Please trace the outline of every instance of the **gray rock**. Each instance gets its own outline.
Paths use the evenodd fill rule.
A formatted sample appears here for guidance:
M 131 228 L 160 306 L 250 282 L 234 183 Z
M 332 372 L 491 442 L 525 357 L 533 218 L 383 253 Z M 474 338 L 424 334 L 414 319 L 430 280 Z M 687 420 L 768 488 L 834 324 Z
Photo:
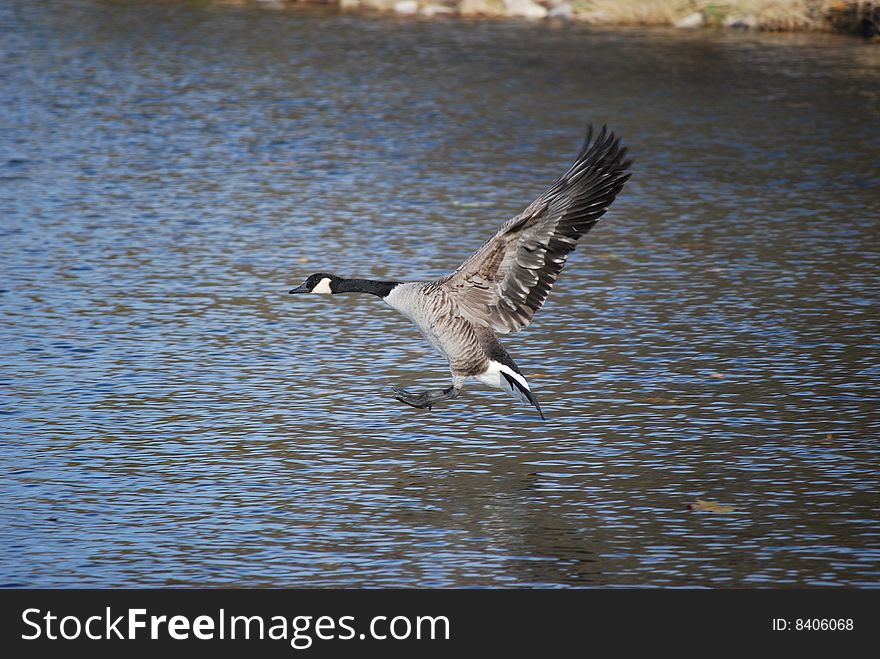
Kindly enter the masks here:
M 741 16 L 729 16 L 724 19 L 723 24 L 724 28 L 747 29 L 753 29 L 757 27 L 758 21 L 753 15 L 743 15 Z
M 702 27 L 705 21 L 701 12 L 694 12 L 684 17 L 675 23 L 675 28 L 686 29 L 692 29 Z
M 394 4 L 394 11 L 399 14 L 412 15 L 418 13 L 419 8 L 417 0 L 400 0 Z
M 567 3 L 561 3 L 551 8 L 547 17 L 564 20 L 571 20 L 574 14 L 572 5 Z
M 528 18 L 529 19 L 542 19 L 547 17 L 548 13 L 547 9 L 532 0 L 504 0 L 505 16 Z
M 454 8 L 443 5 L 435 4 L 429 4 L 422 8 L 420 12 L 423 16 L 452 15 L 457 11 Z

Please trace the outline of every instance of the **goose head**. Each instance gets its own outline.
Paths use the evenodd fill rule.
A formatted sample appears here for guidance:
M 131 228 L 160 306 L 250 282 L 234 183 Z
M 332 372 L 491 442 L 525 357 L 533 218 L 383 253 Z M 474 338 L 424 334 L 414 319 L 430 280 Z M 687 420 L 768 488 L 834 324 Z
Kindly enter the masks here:
M 302 285 L 289 291 L 290 294 L 303 293 L 330 294 L 339 292 L 338 288 L 335 286 L 342 278 L 326 273 L 316 273 L 309 276 Z

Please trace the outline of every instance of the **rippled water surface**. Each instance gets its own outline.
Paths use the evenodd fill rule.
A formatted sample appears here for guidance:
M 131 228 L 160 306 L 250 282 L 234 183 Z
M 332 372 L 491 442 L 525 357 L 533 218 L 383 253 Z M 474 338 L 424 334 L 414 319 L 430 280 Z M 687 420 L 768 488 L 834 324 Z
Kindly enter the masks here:
M 846 37 L 594 29 L 545 23 L 405 20 L 319 11 L 273 12 L 171 3 L 2 2 L 0 145 L 0 412 L 3 498 L 0 514 L 0 581 L 7 586 L 231 585 L 244 586 L 860 586 L 880 584 L 877 462 L 880 385 L 880 197 L 880 48 Z M 394 401 L 390 386 L 446 387 L 447 367 L 406 321 L 372 297 L 289 297 L 286 291 L 315 270 L 378 278 L 419 279 L 444 275 L 566 169 L 588 121 L 613 124 L 635 157 L 632 179 L 603 221 L 585 238 L 533 326 L 504 340 L 541 399 L 548 421 L 498 391 L 471 386 L 459 400 L 423 413 Z M 737 508 L 715 513 L 687 509 L 699 499 Z

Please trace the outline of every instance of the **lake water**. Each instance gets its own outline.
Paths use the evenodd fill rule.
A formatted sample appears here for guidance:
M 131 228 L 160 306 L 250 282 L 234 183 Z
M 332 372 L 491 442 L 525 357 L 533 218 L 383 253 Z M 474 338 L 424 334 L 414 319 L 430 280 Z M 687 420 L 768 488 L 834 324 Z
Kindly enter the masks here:
M 880 584 L 878 453 L 880 385 L 880 48 L 852 37 L 585 27 L 511 21 L 420 20 L 308 10 L 277 12 L 189 4 L 11 0 L 0 4 L 0 91 L 0 414 L 3 505 L 0 509 L 0 584 L 7 586 L 352 586 L 487 587 L 694 586 L 720 587 L 873 586 Z M 534 324 L 504 341 L 544 405 L 547 421 L 503 393 L 472 385 L 463 397 L 425 413 L 394 401 L 391 386 L 434 388 L 448 385 L 448 369 L 408 322 L 371 296 L 287 296 L 311 272 L 415 280 L 446 274 L 566 170 L 588 122 L 611 124 L 635 157 L 632 178 L 604 220 L 582 241 Z M 731 507 L 708 513 L 688 509 L 699 499 Z

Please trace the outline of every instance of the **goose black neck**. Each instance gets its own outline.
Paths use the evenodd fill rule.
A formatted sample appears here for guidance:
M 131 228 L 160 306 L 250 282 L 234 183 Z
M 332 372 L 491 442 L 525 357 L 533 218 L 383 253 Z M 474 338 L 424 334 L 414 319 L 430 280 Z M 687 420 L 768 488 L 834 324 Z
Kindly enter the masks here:
M 382 298 L 386 297 L 400 282 L 395 282 L 377 281 L 365 279 L 340 279 L 334 283 L 334 292 L 343 293 L 351 292 L 372 294 Z

